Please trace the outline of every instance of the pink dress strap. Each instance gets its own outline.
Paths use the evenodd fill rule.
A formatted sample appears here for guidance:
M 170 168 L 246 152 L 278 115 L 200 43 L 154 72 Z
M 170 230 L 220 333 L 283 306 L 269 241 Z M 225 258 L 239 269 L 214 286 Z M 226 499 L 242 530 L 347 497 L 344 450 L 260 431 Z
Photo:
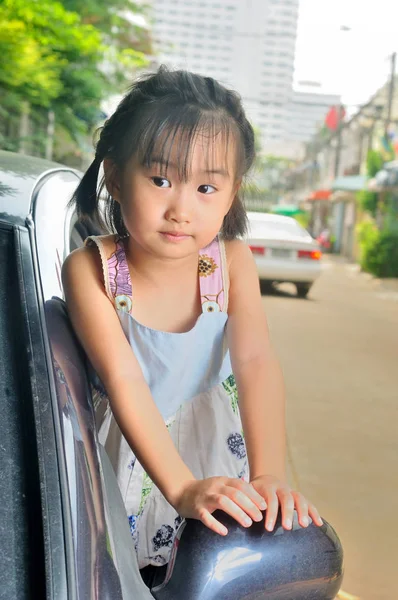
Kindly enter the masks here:
M 113 303 L 116 309 L 125 312 L 131 313 L 132 307 L 132 288 L 131 279 L 125 252 L 123 240 L 117 236 L 90 236 L 85 242 L 86 246 L 94 243 L 98 248 L 100 255 L 102 264 L 105 288 L 108 296 Z
M 200 290 L 203 312 L 227 312 L 228 308 L 228 293 L 229 285 L 224 242 L 217 237 L 207 247 L 200 250 L 199 257 L 199 274 Z
M 133 304 L 131 279 L 124 246 L 123 239 L 117 236 L 91 236 L 84 242 L 88 245 L 95 244 L 98 248 L 101 258 L 103 270 L 105 288 L 108 296 L 117 310 L 131 314 Z M 200 250 L 198 268 L 202 308 L 202 312 L 228 312 L 228 295 L 229 283 L 224 242 L 217 237 L 207 247 Z

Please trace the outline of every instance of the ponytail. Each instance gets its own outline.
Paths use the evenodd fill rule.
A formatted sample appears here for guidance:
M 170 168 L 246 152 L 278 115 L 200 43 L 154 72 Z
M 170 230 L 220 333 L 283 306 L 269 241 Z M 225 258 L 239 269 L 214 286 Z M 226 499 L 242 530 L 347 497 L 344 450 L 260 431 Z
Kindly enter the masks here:
M 100 157 L 96 154 L 95 158 L 85 173 L 74 193 L 69 204 L 71 206 L 75 206 L 78 217 L 82 220 L 91 220 L 104 227 L 103 220 L 98 210 L 98 196 L 97 192 L 99 171 L 102 161 Z

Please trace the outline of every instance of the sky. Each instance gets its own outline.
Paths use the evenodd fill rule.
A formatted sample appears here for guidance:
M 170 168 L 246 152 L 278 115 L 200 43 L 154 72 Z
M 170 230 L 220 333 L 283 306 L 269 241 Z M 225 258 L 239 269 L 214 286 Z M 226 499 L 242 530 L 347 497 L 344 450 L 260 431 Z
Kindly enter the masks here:
M 343 102 L 352 113 L 357 106 L 366 102 L 377 89 L 387 80 L 390 67 L 389 57 L 394 50 L 398 50 L 398 3 L 394 0 L 379 0 L 368 3 L 364 0 L 300 0 L 299 18 L 295 68 L 295 88 L 300 80 L 322 83 L 320 92 L 341 94 Z M 342 31 L 342 26 L 351 30 Z

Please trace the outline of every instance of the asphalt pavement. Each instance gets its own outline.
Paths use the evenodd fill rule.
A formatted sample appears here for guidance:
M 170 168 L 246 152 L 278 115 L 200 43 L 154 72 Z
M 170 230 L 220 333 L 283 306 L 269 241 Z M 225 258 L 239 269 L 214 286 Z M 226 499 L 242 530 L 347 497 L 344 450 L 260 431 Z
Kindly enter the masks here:
M 294 287 L 285 284 L 263 298 L 273 342 L 284 370 L 287 393 L 287 415 L 290 477 L 292 484 L 299 488 L 319 509 L 322 516 L 334 526 L 343 544 L 345 555 L 345 574 L 343 590 L 362 600 L 398 600 L 398 293 L 373 284 L 371 280 L 360 275 L 355 267 L 336 257 L 326 257 L 324 273 L 314 286 L 306 300 L 295 298 Z

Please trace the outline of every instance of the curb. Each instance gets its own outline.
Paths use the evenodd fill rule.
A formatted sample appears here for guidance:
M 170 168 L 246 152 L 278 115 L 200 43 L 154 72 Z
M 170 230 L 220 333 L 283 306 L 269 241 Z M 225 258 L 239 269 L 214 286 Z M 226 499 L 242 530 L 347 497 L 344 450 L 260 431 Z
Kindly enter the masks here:
M 398 293 L 398 278 L 378 278 L 369 273 L 362 271 L 360 265 L 356 264 L 349 265 L 349 270 L 355 275 L 359 277 L 364 281 L 368 282 L 373 286 L 371 287 L 377 288 L 383 291 L 394 292 Z

